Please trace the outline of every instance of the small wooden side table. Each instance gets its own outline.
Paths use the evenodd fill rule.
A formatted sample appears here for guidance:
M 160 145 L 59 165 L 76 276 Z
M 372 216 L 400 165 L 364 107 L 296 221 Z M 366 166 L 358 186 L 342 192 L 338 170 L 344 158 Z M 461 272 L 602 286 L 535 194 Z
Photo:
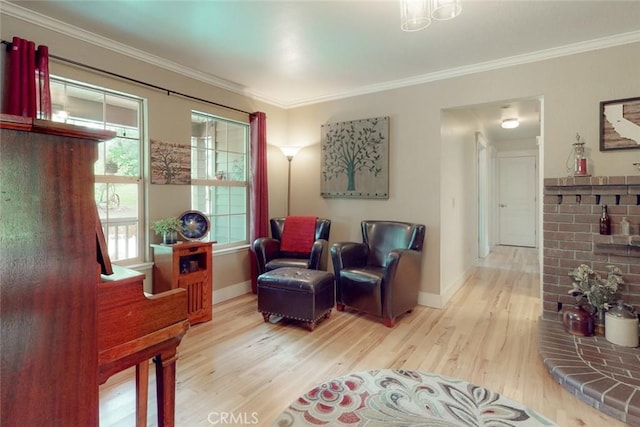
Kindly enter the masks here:
M 161 244 L 152 244 L 154 266 L 153 271 L 152 294 L 160 293 L 171 289 L 182 288 L 187 289 L 187 308 L 188 318 L 191 325 L 212 320 L 212 291 L 213 287 L 212 250 L 213 242 L 189 241 L 191 242 L 180 242 L 171 245 Z

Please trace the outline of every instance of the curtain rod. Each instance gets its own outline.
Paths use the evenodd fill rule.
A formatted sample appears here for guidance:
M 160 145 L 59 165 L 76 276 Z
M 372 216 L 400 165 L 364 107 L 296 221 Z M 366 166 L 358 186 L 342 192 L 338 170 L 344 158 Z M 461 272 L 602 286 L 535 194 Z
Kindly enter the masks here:
M 54 59 L 87 69 L 128 81 L 155 89 L 167 93 L 167 95 L 175 95 L 209 104 L 250 115 L 253 113 L 201 98 L 179 92 L 136 79 L 89 65 L 55 55 L 49 53 L 49 57 Z M 8 46 L 12 43 L 2 39 L 2 43 Z

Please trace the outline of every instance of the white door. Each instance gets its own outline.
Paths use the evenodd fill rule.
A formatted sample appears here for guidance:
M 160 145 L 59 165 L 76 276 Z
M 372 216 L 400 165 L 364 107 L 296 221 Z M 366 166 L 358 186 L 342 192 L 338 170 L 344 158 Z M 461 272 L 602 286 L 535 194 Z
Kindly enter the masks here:
M 499 244 L 506 245 L 536 247 L 536 157 L 532 155 L 498 157 L 498 228 Z

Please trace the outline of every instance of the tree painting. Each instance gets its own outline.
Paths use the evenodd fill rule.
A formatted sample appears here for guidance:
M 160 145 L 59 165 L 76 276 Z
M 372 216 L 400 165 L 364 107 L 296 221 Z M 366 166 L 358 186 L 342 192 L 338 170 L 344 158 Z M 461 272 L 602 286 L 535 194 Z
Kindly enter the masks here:
M 151 184 L 191 184 L 190 157 L 190 147 L 178 144 L 173 144 L 156 140 L 151 140 Z
M 388 198 L 388 117 L 368 119 L 322 125 L 322 197 L 352 197 L 375 198 Z

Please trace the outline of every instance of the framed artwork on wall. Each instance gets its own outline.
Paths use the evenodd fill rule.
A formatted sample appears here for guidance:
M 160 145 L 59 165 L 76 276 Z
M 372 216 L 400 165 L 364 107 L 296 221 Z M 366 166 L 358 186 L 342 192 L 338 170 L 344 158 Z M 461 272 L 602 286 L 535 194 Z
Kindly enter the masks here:
M 172 143 L 151 139 L 150 143 L 151 165 L 151 184 L 176 184 L 187 185 L 191 184 L 191 153 L 190 146 L 186 145 Z
M 640 97 L 631 98 L 600 102 L 600 151 L 616 150 L 621 149 L 633 149 L 640 148 Z
M 389 126 L 389 117 L 379 117 L 367 119 L 327 124 L 321 126 L 321 196 L 325 198 L 366 198 L 389 199 L 389 148 L 388 144 Z

